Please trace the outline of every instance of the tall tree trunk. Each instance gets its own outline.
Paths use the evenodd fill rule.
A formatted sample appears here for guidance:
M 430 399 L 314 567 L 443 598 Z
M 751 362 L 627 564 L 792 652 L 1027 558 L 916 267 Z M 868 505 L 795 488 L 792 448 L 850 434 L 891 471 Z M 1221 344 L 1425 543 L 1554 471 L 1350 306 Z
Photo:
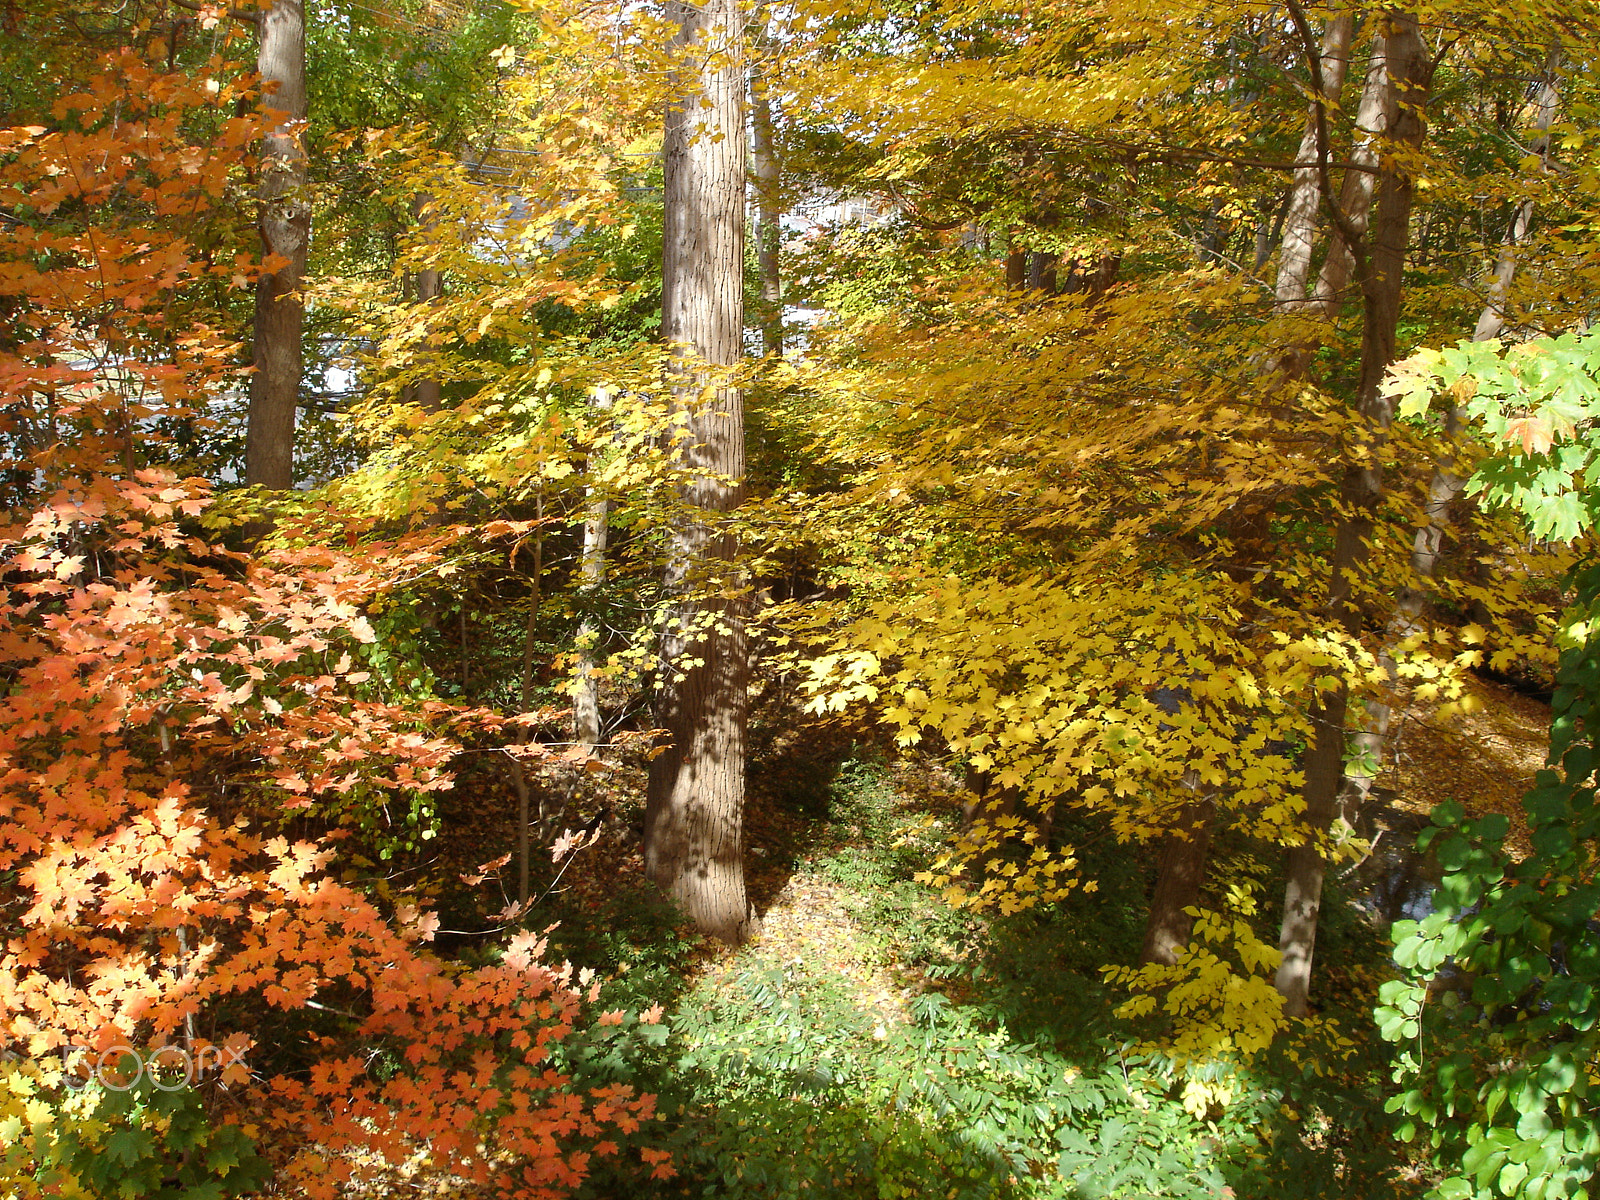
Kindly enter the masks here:
M 419 307 L 426 307 L 443 297 L 442 273 L 436 268 L 429 267 L 418 270 L 414 276 L 414 300 Z M 414 382 L 408 390 L 407 400 L 429 411 L 437 411 L 442 405 L 442 387 L 440 379 L 434 374 Z M 413 214 L 424 231 L 433 229 L 432 197 L 424 194 L 418 196 L 413 203 Z
M 673 391 L 687 418 L 676 458 L 687 479 L 682 492 L 683 510 L 670 531 L 666 583 L 678 600 L 662 635 L 656 723 L 666 730 L 671 743 L 650 765 L 644 846 L 646 873 L 675 899 L 702 932 L 736 944 L 753 932 L 755 922 L 743 882 L 742 833 L 749 663 L 744 619 L 746 603 L 729 516 L 743 499 L 744 441 L 742 394 L 724 386 L 702 401 L 705 372 L 696 365 L 731 366 L 740 359 L 743 323 L 745 149 L 743 40 L 736 0 L 708 0 L 700 6 L 676 0 L 668 8 L 680 25 L 682 90 L 666 114 L 662 337 L 682 358 Z
M 529 608 L 525 623 L 519 694 L 520 709 L 523 714 L 531 713 L 535 654 L 534 640 L 542 604 L 543 528 L 541 523 L 535 534 Z M 522 760 L 513 755 L 511 759 L 511 775 L 518 799 L 518 817 L 516 846 L 518 877 L 518 904 L 525 907 L 531 899 L 530 882 L 531 864 L 530 825 L 533 819 L 532 806 L 533 783 Z M 542 490 L 537 499 L 536 516 L 542 523 L 544 510 Z M 546 836 L 544 805 L 540 802 L 540 836 Z M 517 744 L 527 744 L 532 734 L 525 728 L 517 737 Z
M 1382 27 L 1375 34 L 1357 114 L 1355 136 L 1350 152 L 1351 167 L 1343 174 L 1338 204 L 1346 229 L 1356 237 L 1366 235 L 1379 166 L 1379 140 L 1393 124 L 1395 99 L 1386 58 L 1389 45 Z M 1354 250 L 1342 235 L 1332 238 L 1313 296 L 1318 309 L 1329 318 L 1337 315 L 1356 260 Z
M 1291 310 L 1305 304 L 1322 198 L 1323 165 L 1328 151 L 1320 142 L 1320 131 L 1326 128 L 1326 108 L 1338 102 L 1347 72 L 1354 17 L 1348 12 L 1336 15 L 1327 24 L 1320 50 L 1320 101 L 1315 95 L 1308 106 L 1304 132 L 1296 156 L 1288 200 L 1282 220 L 1279 264 L 1275 285 L 1275 303 L 1280 310 Z
M 295 420 L 303 366 L 302 333 L 304 309 L 300 294 L 309 249 L 311 212 L 306 192 L 306 159 L 300 140 L 306 109 L 304 0 L 275 0 L 259 17 L 258 70 L 264 85 L 278 85 L 261 103 L 274 122 L 262 149 L 259 190 L 259 225 L 264 255 L 278 264 L 275 270 L 262 273 L 257 286 L 253 334 L 255 373 L 252 380 L 246 443 L 246 482 L 280 490 L 292 487 Z
M 1394 356 L 1414 182 L 1386 155 L 1389 164 L 1378 173 L 1375 223 L 1353 257 L 1362 288 L 1364 317 L 1358 412 L 1341 489 L 1342 518 L 1336 531 L 1324 616 L 1353 640 L 1359 636 L 1362 616 L 1354 601 L 1355 583 L 1368 567 L 1376 509 L 1382 499 L 1384 486 L 1380 460 L 1392 418 L 1393 401 L 1381 394 L 1380 384 Z M 1283 958 L 1275 980 L 1289 1016 L 1305 1016 L 1325 868 L 1320 842 L 1338 813 L 1344 766 L 1349 685 L 1343 680 L 1313 704 L 1314 739 L 1305 761 L 1304 842 L 1289 851 L 1280 941 Z M 1425 133 L 1424 109 L 1430 94 L 1432 67 L 1414 16 L 1390 13 L 1382 19 L 1391 120 L 1385 140 L 1390 147 L 1419 148 Z
M 783 350 L 782 327 L 782 292 L 780 268 L 780 194 L 781 170 L 774 143 L 772 110 L 766 77 L 760 62 L 751 62 L 750 73 L 751 114 L 753 150 L 753 169 L 757 203 L 757 260 L 761 294 L 760 319 L 764 354 L 781 357 Z M 757 46 L 764 45 L 764 37 Z
M 596 652 L 601 630 L 600 622 L 592 613 L 599 589 L 604 580 L 609 529 L 609 500 L 603 489 L 592 483 L 586 489 L 583 541 L 579 564 L 579 596 L 586 613 L 578 628 L 577 641 L 579 658 L 574 696 L 574 740 L 577 745 L 591 750 L 601 742 L 602 728 L 598 691 Z M 613 402 L 609 389 L 598 387 L 591 392 L 590 406 L 599 412 L 610 411 Z M 591 453 L 590 473 L 593 477 L 595 464 Z

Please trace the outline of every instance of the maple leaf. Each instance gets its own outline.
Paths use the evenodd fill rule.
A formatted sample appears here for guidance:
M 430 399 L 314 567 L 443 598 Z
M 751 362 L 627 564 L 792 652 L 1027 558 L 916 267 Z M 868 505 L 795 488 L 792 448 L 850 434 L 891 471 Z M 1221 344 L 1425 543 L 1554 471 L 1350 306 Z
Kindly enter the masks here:
M 559 862 L 568 854 L 581 847 L 584 841 L 584 835 L 582 831 L 565 830 L 556 840 L 551 849 L 551 857 L 553 862 Z
M 1542 455 L 1549 452 L 1553 444 L 1553 434 L 1550 424 L 1541 416 L 1533 415 L 1507 420 L 1504 435 L 1507 442 L 1520 442 L 1524 455 Z

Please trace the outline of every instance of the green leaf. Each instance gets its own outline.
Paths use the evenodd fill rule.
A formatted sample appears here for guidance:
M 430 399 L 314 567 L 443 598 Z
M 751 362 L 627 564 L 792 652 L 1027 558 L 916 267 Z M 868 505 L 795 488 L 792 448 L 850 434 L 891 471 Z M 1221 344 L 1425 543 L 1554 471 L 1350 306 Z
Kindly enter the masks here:
M 1526 1166 L 1520 1163 L 1509 1163 L 1501 1170 L 1497 1182 L 1500 1191 L 1508 1197 L 1516 1195 L 1519 1188 L 1528 1173 Z

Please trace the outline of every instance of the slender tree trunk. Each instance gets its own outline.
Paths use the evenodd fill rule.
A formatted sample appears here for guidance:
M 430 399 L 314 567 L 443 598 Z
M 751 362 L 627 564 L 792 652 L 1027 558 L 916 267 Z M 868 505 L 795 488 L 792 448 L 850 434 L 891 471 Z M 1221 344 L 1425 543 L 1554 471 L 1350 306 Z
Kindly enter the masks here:
M 1322 613 L 1352 640 L 1360 635 L 1361 614 L 1354 600 L 1355 584 L 1369 563 L 1376 510 L 1382 499 L 1384 486 L 1380 460 L 1392 418 L 1393 401 L 1381 394 L 1380 384 L 1394 356 L 1414 184 L 1390 159 L 1377 178 L 1376 220 L 1366 241 L 1365 263 L 1357 245 L 1355 258 L 1363 294 L 1363 338 L 1356 427 L 1341 488 L 1341 509 L 1347 514 L 1339 523 L 1330 562 L 1330 585 Z M 1284 956 L 1275 980 L 1289 1016 L 1305 1016 L 1325 868 L 1320 841 L 1338 814 L 1344 768 L 1349 685 L 1343 680 L 1313 704 L 1314 739 L 1305 761 L 1304 843 L 1289 850 L 1280 944 Z M 1419 148 L 1425 133 L 1423 110 L 1430 94 L 1432 66 L 1414 16 L 1389 13 L 1382 31 L 1392 114 L 1386 142 L 1390 147 Z
M 577 637 L 579 659 L 574 697 L 574 732 L 576 744 L 590 750 L 601 742 L 602 724 L 599 705 L 596 652 L 601 630 L 598 618 L 586 614 L 580 624 Z M 586 490 L 583 542 L 579 565 L 579 596 L 585 611 L 592 613 L 600 586 L 604 581 L 609 530 L 609 501 L 603 489 L 591 483 Z M 610 392 L 604 388 L 595 388 L 590 397 L 591 407 L 600 412 L 609 411 L 613 404 Z M 591 477 L 595 465 L 591 459 Z
M 774 143 L 772 111 L 766 77 L 760 62 L 752 62 L 750 69 L 751 117 L 753 148 L 753 169 L 757 202 L 757 258 L 761 292 L 760 320 L 765 354 L 781 358 L 783 351 L 782 326 L 782 292 L 779 255 L 781 232 L 780 186 L 781 170 Z
M 1393 124 L 1395 99 L 1386 58 L 1389 44 L 1382 27 L 1374 37 L 1356 120 L 1355 138 L 1350 153 L 1351 166 L 1343 176 L 1338 204 L 1346 228 L 1357 237 L 1366 235 L 1378 175 L 1380 139 Z M 1314 297 L 1317 308 L 1329 318 L 1337 315 L 1355 264 L 1355 252 L 1342 235 L 1333 237 L 1317 281 Z
M 1328 152 L 1319 141 L 1319 131 L 1326 126 L 1326 118 L 1319 120 L 1319 103 L 1314 99 L 1308 106 L 1304 133 L 1295 160 L 1298 165 L 1294 171 L 1282 224 L 1279 264 L 1275 287 L 1275 303 L 1280 310 L 1292 310 L 1305 304 L 1321 206 L 1323 171 L 1320 164 Z M 1336 15 L 1327 24 L 1320 50 L 1321 96 L 1324 106 L 1338 104 L 1349 61 L 1354 16 L 1348 12 Z
M 416 272 L 414 279 L 414 300 L 419 307 L 431 305 L 443 296 L 442 272 L 435 268 L 425 268 Z M 442 386 L 438 376 L 429 376 L 415 382 L 409 390 L 408 400 L 429 411 L 437 411 L 442 405 Z M 430 207 L 433 197 L 420 194 L 413 203 L 413 212 L 420 226 L 425 230 L 433 228 L 434 220 Z
M 1258 227 L 1256 245 L 1255 269 L 1259 272 L 1264 268 L 1281 239 L 1283 229 L 1287 216 L 1289 197 L 1286 193 L 1276 212 L 1271 218 L 1269 227 L 1265 219 L 1262 226 Z
M 260 167 L 259 222 L 263 253 L 277 267 L 261 275 L 257 286 L 253 336 L 255 373 L 252 380 L 246 443 L 246 482 L 277 490 L 292 487 L 295 420 L 303 366 L 302 333 L 304 309 L 300 294 L 309 249 L 311 213 L 306 191 L 306 158 L 299 139 L 306 112 L 304 0 L 275 0 L 259 17 L 258 70 L 264 85 L 278 85 L 261 103 L 274 122 L 264 144 Z
M 535 651 L 534 640 L 542 604 L 543 530 L 541 525 L 535 535 L 529 607 L 525 625 L 519 692 L 520 708 L 523 713 L 531 712 Z M 530 882 L 531 866 L 530 827 L 532 819 L 532 782 L 522 760 L 514 757 L 511 762 L 513 783 L 518 797 L 517 855 L 519 905 L 526 906 L 531 898 Z M 543 517 L 543 493 L 539 497 L 536 514 L 541 521 Z M 540 807 L 540 835 L 545 836 L 543 803 Z M 527 744 L 528 734 L 524 732 L 518 735 L 519 744 Z
M 685 477 L 682 512 L 669 533 L 666 584 L 678 601 L 662 635 L 657 717 L 671 744 L 651 763 L 644 844 L 646 873 L 675 899 L 702 932 L 736 944 L 755 930 L 744 884 L 742 833 L 749 663 L 744 623 L 746 602 L 729 515 L 743 500 L 744 444 L 742 394 L 723 386 L 700 398 L 707 375 L 696 365 L 731 366 L 740 359 L 743 323 L 745 148 L 743 39 L 736 0 L 708 0 L 701 6 L 675 0 L 668 9 L 679 23 L 685 56 L 681 92 L 666 114 L 663 300 L 663 338 L 682 358 L 673 392 L 688 417 L 677 455 Z

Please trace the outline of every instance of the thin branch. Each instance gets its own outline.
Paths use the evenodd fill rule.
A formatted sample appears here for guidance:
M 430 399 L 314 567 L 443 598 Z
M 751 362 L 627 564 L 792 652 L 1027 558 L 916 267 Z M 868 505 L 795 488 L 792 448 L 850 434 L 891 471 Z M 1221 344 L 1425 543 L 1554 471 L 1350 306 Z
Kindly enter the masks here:
M 259 25 L 262 19 L 262 12 L 236 9 L 227 9 L 224 14 L 233 19 L 252 24 Z M 201 14 L 210 13 L 217 13 L 222 11 L 213 6 L 208 6 L 197 3 L 192 0 L 170 0 L 174 6 L 185 10 Z

